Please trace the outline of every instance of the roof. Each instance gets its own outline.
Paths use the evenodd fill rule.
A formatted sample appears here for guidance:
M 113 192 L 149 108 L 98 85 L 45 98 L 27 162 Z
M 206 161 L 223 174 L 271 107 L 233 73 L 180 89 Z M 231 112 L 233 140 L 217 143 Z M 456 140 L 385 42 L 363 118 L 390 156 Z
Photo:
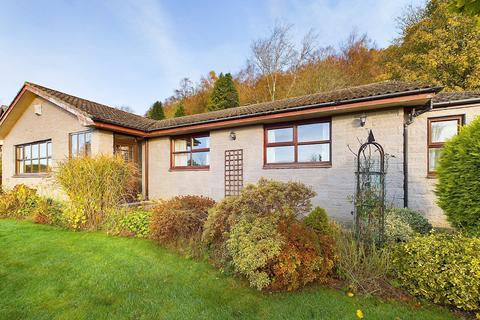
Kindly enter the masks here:
M 437 93 L 443 88 L 430 84 L 415 82 L 391 81 L 380 82 L 296 97 L 268 102 L 260 103 L 181 117 L 161 120 L 153 120 L 108 106 L 29 82 L 25 82 L 25 88 L 33 91 L 71 107 L 93 121 L 99 123 L 111 124 L 127 128 L 139 130 L 147 133 L 152 131 L 166 129 L 233 119 L 253 117 L 261 115 L 316 108 L 326 107 L 357 102 L 411 95 L 419 93 Z
M 442 92 L 437 94 L 432 100 L 434 105 L 441 106 L 441 105 L 452 104 L 463 102 L 469 102 L 467 101 L 473 102 L 480 101 L 480 91 L 463 91 L 459 92 Z
M 112 107 L 85 99 L 81 98 L 55 90 L 32 83 L 26 81 L 25 85 L 38 89 L 49 96 L 60 100 L 65 103 L 79 110 L 94 121 L 100 121 L 141 130 L 146 130 L 156 121 Z
M 439 92 L 443 87 L 417 82 L 387 81 L 324 92 L 268 102 L 254 104 L 210 112 L 159 121 L 149 128 L 152 130 L 156 130 L 209 122 L 224 120 L 228 119 L 253 116 L 270 113 L 275 113 L 293 110 L 305 109 L 313 107 L 326 106 L 355 102 L 359 100 L 369 100 L 412 94 L 419 91 L 424 92 Z

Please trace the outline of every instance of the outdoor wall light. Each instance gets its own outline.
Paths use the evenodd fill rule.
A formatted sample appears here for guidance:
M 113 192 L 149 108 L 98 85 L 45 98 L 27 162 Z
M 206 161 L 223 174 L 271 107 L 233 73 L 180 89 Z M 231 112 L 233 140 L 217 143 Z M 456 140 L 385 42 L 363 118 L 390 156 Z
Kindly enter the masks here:
M 360 126 L 363 127 L 365 126 L 367 118 L 367 116 L 364 112 L 362 115 L 360 115 L 358 119 L 360 123 Z
M 232 130 L 229 134 L 230 140 L 234 141 L 235 139 L 236 141 L 236 133 L 233 131 Z

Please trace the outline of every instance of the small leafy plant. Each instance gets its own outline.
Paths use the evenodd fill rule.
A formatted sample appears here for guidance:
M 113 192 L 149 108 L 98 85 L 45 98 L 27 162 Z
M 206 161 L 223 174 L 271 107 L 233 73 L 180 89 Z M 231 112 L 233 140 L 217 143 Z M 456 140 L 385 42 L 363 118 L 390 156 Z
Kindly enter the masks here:
M 63 227 L 65 226 L 65 218 L 63 214 L 64 205 L 63 203 L 50 198 L 40 197 L 36 205 L 33 210 L 32 215 L 33 222 L 39 224 L 45 224 L 58 226 Z
M 141 207 L 139 208 L 132 208 L 126 209 L 126 213 L 120 221 L 119 226 L 120 231 L 120 235 L 125 235 L 137 237 L 142 238 L 148 237 L 150 229 L 150 224 L 151 220 L 152 212 Z
M 32 216 L 33 211 L 37 204 L 39 197 L 37 194 L 36 189 L 27 186 L 23 184 L 20 184 L 15 186 L 12 190 L 4 191 L 0 196 L 0 217 L 7 218 L 25 219 Z

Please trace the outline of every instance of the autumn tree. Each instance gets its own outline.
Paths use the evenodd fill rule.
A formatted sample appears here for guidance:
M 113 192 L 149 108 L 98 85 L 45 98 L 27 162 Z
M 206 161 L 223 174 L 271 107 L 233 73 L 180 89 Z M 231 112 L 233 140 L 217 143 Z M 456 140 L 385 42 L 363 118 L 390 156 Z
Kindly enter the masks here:
M 480 0 L 450 0 L 449 2 L 449 6 L 452 11 L 468 15 L 477 19 L 477 24 L 480 25 Z
M 448 0 L 430 0 L 424 9 L 413 10 L 400 19 L 401 23 L 401 35 L 392 46 L 386 49 L 383 61 L 386 71 L 381 78 L 423 81 L 444 85 L 448 90 L 471 90 L 480 88 L 480 28 L 473 17 L 452 12 L 449 8 Z
M 176 107 L 176 109 L 174 117 L 181 117 L 186 115 L 185 112 L 185 110 L 183 102 L 179 102 Z
M 225 73 L 227 74 L 220 73 L 218 79 L 216 80 L 207 105 L 207 111 L 220 110 L 239 106 L 239 97 L 238 92 L 235 86 L 234 82 L 230 73 Z
M 152 105 L 148 110 L 145 115 L 148 118 L 156 120 L 161 120 L 165 118 L 163 107 L 162 103 L 159 101 L 157 101 L 152 104 Z

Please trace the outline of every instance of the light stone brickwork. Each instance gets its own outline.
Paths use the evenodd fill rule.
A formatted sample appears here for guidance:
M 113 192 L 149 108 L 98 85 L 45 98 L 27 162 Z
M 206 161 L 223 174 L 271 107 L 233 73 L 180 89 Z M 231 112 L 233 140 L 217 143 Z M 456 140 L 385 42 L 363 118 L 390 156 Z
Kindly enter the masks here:
M 280 169 L 263 169 L 263 126 L 259 125 L 210 131 L 210 171 L 170 171 L 170 141 L 167 137 L 150 140 L 150 165 L 149 172 L 150 198 L 166 198 L 178 195 L 195 194 L 208 196 L 218 200 L 224 196 L 224 151 L 231 149 L 243 149 L 244 155 L 244 183 L 256 183 L 260 177 L 285 181 L 291 180 L 302 182 L 313 187 L 317 194 L 314 200 L 314 204 L 326 208 L 330 215 L 340 220 L 351 221 L 353 206 L 350 199 L 354 193 L 355 181 L 355 157 L 348 147 L 356 152 L 360 145 L 359 141 L 365 141 L 368 135 L 368 130 L 372 128 L 377 141 L 384 146 L 386 152 L 391 156 L 387 176 L 387 200 L 401 206 L 403 202 L 403 180 L 402 147 L 404 114 L 402 108 L 367 113 L 367 121 L 365 127 L 361 127 L 357 119 L 358 115 L 341 115 L 332 117 L 332 168 Z M 230 140 L 229 133 L 233 130 L 236 134 L 236 141 Z
M 416 118 L 412 124 L 408 126 L 408 176 L 409 198 L 409 207 L 416 210 L 422 211 L 425 215 L 435 226 L 444 227 L 449 227 L 442 210 L 436 205 L 436 197 L 434 193 L 435 186 L 437 179 L 427 177 L 427 152 L 428 118 L 455 115 L 464 115 L 466 124 L 470 123 L 473 119 L 480 115 L 480 104 L 467 106 L 436 109 L 423 114 Z
M 56 163 L 67 158 L 69 154 L 69 133 L 87 130 L 89 129 L 81 125 L 76 116 L 58 107 L 47 101 L 40 98 L 35 98 L 24 111 L 4 140 L 2 148 L 2 187 L 8 189 L 13 187 L 18 184 L 25 184 L 32 187 L 36 187 L 40 193 L 50 196 L 61 196 L 59 192 L 59 188 L 55 185 L 52 177 L 43 178 L 39 177 L 19 177 L 15 175 L 15 146 L 21 144 L 50 139 L 52 140 L 52 160 L 54 169 Z M 92 153 L 113 153 L 113 135 L 111 132 L 94 130 L 92 136 Z M 42 111 L 41 115 L 34 114 L 34 106 L 42 104 Z

